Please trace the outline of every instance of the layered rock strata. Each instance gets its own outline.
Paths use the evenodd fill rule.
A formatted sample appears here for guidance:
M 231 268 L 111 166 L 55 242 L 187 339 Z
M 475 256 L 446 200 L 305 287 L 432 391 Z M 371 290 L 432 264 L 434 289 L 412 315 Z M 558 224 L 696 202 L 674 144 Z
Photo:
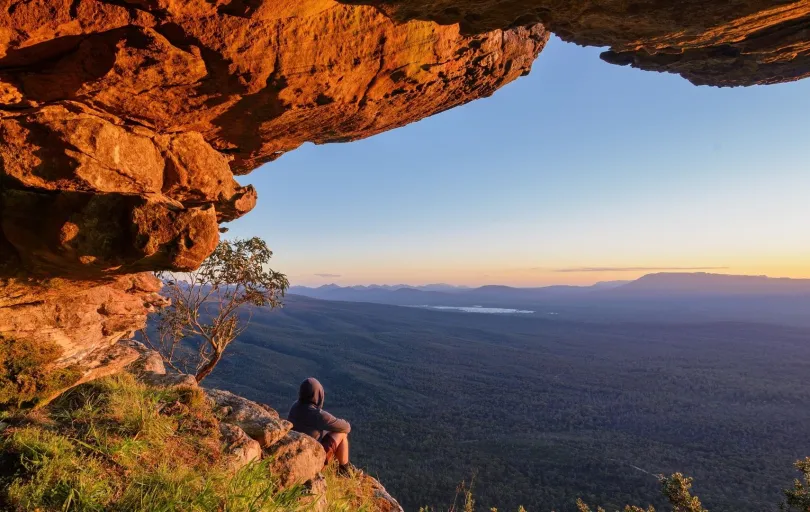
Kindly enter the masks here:
M 610 47 L 601 55 L 604 60 L 613 64 L 630 65 L 647 70 L 677 73 L 698 85 L 737 86 L 778 83 L 800 79 L 810 75 L 810 1 L 752 0 L 730 0 L 726 1 L 694 0 L 675 2 L 666 0 L 492 0 L 347 0 L 356 3 L 374 5 L 393 18 L 403 22 L 416 19 L 434 21 L 444 24 L 460 24 L 464 33 L 475 33 L 529 23 L 541 23 L 563 39 L 583 45 Z

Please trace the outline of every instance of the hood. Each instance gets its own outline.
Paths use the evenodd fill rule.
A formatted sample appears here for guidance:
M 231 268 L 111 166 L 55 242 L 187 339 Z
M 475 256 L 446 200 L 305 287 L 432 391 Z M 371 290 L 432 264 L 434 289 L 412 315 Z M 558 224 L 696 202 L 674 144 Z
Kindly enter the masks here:
M 317 379 L 310 377 L 303 381 L 300 386 L 298 398 L 299 402 L 306 403 L 311 403 L 319 408 L 323 407 L 325 396 L 324 388 Z

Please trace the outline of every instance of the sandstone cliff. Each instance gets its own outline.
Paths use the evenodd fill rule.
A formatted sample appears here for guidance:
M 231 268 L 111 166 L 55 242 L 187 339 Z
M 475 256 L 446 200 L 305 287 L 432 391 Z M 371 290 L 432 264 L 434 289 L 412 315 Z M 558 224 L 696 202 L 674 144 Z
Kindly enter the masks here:
M 609 63 L 632 66 L 647 70 L 678 73 L 697 85 L 734 86 L 777 83 L 805 78 L 810 74 L 810 1 L 732 0 L 717 2 L 694 0 L 676 2 L 665 0 L 485 0 L 466 2 L 455 0 L 350 0 L 357 3 L 375 5 L 394 18 L 403 21 L 416 19 L 431 20 L 444 24 L 460 24 L 464 33 L 476 33 L 494 29 L 539 22 L 563 39 L 583 45 L 610 47 L 601 57 Z
M 489 94 L 527 71 L 549 36 L 540 24 L 463 36 L 458 27 L 419 21 L 399 24 L 373 7 L 344 5 L 328 0 L 247 2 L 201 1 L 112 2 L 99 0 L 4 1 L 0 14 L 0 281 L 0 334 L 27 339 L 51 339 L 64 349 L 63 365 L 107 345 L 143 325 L 145 315 L 156 303 L 157 281 L 139 271 L 194 269 L 216 247 L 220 223 L 240 217 L 255 206 L 256 192 L 233 179 L 308 141 L 318 143 L 348 141 L 378 133 Z

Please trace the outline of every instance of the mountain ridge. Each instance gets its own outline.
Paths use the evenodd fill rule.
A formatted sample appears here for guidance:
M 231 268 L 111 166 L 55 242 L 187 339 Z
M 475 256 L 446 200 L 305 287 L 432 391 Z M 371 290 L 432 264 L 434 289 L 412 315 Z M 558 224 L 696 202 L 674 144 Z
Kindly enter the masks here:
M 533 287 L 521 287 L 493 284 L 476 287 L 458 286 L 445 284 L 413 285 L 402 284 L 392 285 L 361 285 L 341 286 L 333 283 L 316 287 L 310 287 L 298 285 L 290 287 L 290 293 L 318 298 L 324 293 L 342 294 L 347 291 L 362 292 L 411 290 L 423 292 L 474 294 L 485 293 L 489 294 L 500 292 L 525 295 L 536 293 L 540 294 L 609 291 L 616 293 L 649 292 L 692 293 L 721 295 L 758 294 L 780 294 L 810 293 L 810 279 L 781 277 L 777 278 L 761 275 L 742 275 L 699 272 L 659 272 L 647 274 L 635 280 L 602 281 L 589 285 L 569 285 L 563 284 Z M 335 297 L 322 297 L 335 300 Z

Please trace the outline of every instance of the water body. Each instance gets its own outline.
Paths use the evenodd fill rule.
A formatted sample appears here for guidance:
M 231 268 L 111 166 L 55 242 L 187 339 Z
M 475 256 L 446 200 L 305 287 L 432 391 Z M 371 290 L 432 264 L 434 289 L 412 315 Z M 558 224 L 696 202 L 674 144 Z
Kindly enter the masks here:
M 447 306 L 439 306 L 419 305 L 414 307 L 428 309 L 448 311 L 457 311 L 469 313 L 492 314 L 533 314 L 535 311 L 506 308 L 493 308 L 478 306 L 465 307 Z

